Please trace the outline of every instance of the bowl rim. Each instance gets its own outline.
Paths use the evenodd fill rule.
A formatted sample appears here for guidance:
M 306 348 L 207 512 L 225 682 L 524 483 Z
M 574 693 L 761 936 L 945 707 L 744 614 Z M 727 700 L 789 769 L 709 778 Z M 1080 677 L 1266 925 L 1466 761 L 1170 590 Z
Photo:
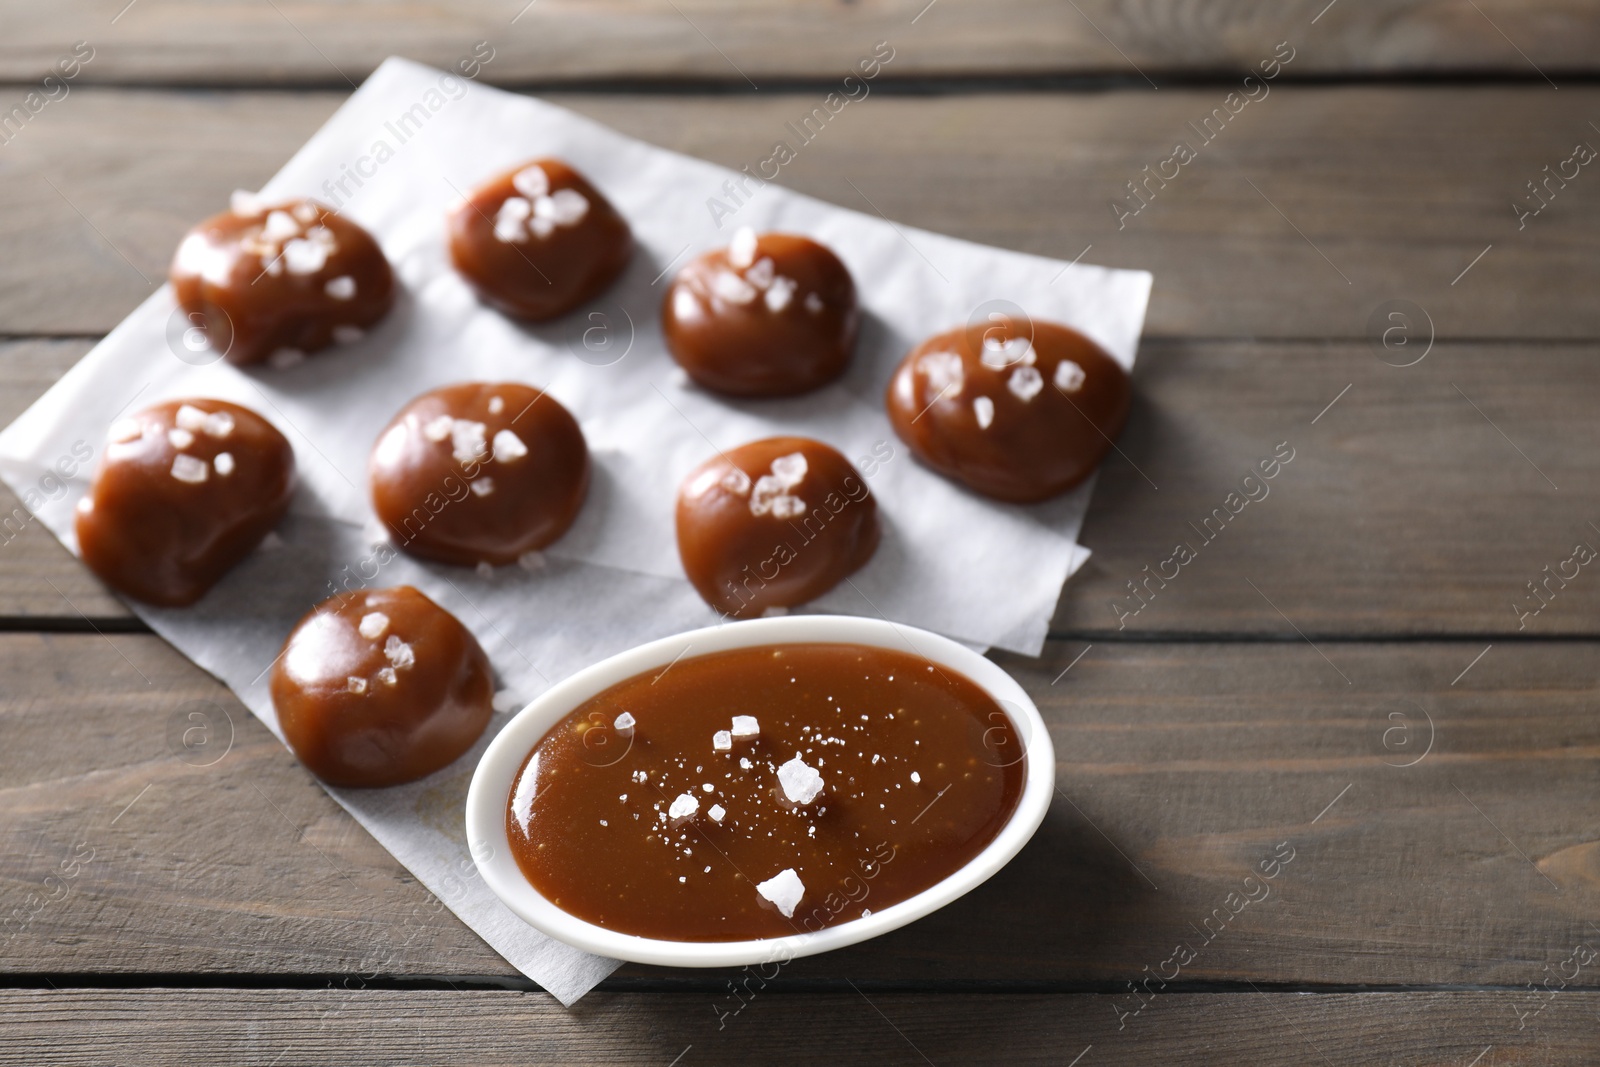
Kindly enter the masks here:
M 473 774 L 466 801 L 465 820 L 471 852 L 486 886 L 520 919 L 543 934 L 581 950 L 624 961 L 673 967 L 727 967 L 784 961 L 852 945 L 909 924 L 958 899 L 999 871 L 1026 844 L 1043 820 L 1055 786 L 1055 758 L 1050 736 L 1037 707 L 1019 683 L 986 656 L 944 636 L 880 619 L 829 615 L 795 615 L 724 623 L 651 641 L 602 660 L 563 679 L 517 712 L 486 748 Z M 693 651 L 703 654 L 754 646 L 801 643 L 858 644 L 910 653 L 965 675 L 999 703 L 1024 743 L 1025 781 L 1016 807 L 995 838 L 967 863 L 927 889 L 868 916 L 783 937 L 715 942 L 663 940 L 622 933 L 584 921 L 549 902 L 523 875 L 512 854 L 505 825 L 505 805 L 522 762 L 553 725 L 587 699 L 628 678 L 671 663 Z

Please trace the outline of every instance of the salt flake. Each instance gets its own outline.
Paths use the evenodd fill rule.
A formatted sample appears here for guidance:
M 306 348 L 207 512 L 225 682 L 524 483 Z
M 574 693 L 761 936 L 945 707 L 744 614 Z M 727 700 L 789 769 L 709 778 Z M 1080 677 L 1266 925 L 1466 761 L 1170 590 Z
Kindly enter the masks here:
M 735 232 L 728 248 L 727 258 L 730 264 L 737 268 L 747 268 L 754 262 L 758 243 L 757 237 L 752 227 L 741 227 Z
M 820 794 L 824 784 L 821 774 L 814 768 L 805 763 L 800 757 L 796 756 L 780 766 L 777 772 L 778 779 L 788 800 L 797 805 L 808 804 Z
M 1066 393 L 1075 393 L 1080 390 L 1086 378 L 1086 374 L 1081 366 L 1072 360 L 1062 360 L 1056 367 L 1053 379 L 1056 388 Z
M 793 868 L 788 868 L 769 879 L 760 883 L 756 887 L 759 895 L 773 904 L 785 918 L 791 918 L 805 891 L 803 883 Z
M 501 429 L 493 436 L 493 455 L 495 460 L 499 462 L 512 462 L 526 456 L 529 450 L 523 441 L 510 429 Z
M 209 467 L 205 461 L 189 455 L 181 453 L 174 458 L 170 474 L 175 479 L 190 484 L 203 484 L 207 479 Z

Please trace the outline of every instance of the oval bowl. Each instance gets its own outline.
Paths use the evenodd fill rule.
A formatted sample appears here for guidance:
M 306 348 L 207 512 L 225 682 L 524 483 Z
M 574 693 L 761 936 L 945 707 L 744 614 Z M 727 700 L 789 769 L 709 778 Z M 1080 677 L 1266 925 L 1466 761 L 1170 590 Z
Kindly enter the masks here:
M 1021 686 L 992 661 L 956 642 L 928 631 L 878 620 L 844 616 L 802 615 L 734 622 L 653 641 L 603 660 L 566 678 L 521 710 L 488 746 L 474 774 L 466 801 L 466 830 L 478 868 L 488 887 L 522 920 L 552 938 L 599 955 L 638 963 L 677 967 L 731 967 L 790 959 L 851 945 L 904 926 L 952 902 L 996 873 L 1023 847 L 1041 823 L 1054 790 L 1055 761 L 1052 743 L 1038 710 Z M 519 870 L 511 851 L 505 823 L 510 792 L 523 761 L 550 728 L 591 697 L 632 676 L 667 666 L 690 652 L 698 655 L 751 646 L 796 643 L 835 643 L 871 646 L 917 655 L 968 677 L 998 702 L 1023 742 L 1025 769 L 1023 789 L 1014 813 L 994 839 L 968 863 L 927 889 L 870 915 L 809 932 L 774 938 L 716 942 L 662 940 L 621 933 L 584 921 L 562 910 L 540 894 Z

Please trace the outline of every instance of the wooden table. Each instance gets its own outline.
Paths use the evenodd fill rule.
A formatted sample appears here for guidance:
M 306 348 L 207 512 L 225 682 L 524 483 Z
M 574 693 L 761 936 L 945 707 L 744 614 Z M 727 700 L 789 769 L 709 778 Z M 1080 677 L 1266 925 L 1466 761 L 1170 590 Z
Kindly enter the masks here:
M 1129 427 L 1102 472 L 1083 538 L 1096 555 L 1066 589 L 1042 658 L 997 657 L 1042 705 L 1059 755 L 1061 793 L 1036 839 L 1000 876 L 938 914 L 875 942 L 791 964 L 776 979 L 628 966 L 569 1012 L 519 978 L 349 819 L 229 693 L 144 628 L 41 528 L 12 519 L 0 547 L 0 1064 L 695 1063 L 779 1062 L 1594 1063 L 1600 1043 L 1600 577 L 1573 546 L 1600 546 L 1598 171 L 1572 161 L 1574 144 L 1600 145 L 1599 22 L 1575 0 L 1313 0 L 1261 5 L 1234 0 L 934 0 L 738 4 L 730 0 L 202 3 L 197 0 L 6 0 L 0 13 L 0 104 L 19 102 L 82 39 L 95 58 L 0 146 L 0 420 L 20 412 L 158 283 L 178 236 L 237 187 L 256 188 L 388 53 L 445 65 L 490 41 L 486 81 L 531 90 L 652 142 L 734 166 L 765 157 L 785 122 L 809 111 L 880 40 L 896 53 L 883 75 L 782 172 L 793 188 L 918 226 L 1071 260 L 1153 269 L 1156 279 Z M 231 719 L 231 749 L 205 767 L 168 737 L 196 700 Z M 1232 505 L 1241 476 L 1283 442 L 1294 454 L 1263 499 Z M 1235 115 L 1227 100 L 1283 42 L 1294 58 Z M 1129 196 L 1182 140 L 1199 147 L 1175 177 Z

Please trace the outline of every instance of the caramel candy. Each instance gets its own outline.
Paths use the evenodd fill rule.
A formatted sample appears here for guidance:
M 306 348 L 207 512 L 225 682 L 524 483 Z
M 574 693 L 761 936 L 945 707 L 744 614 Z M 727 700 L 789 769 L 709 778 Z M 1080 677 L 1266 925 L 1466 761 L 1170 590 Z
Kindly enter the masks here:
M 1128 417 L 1131 400 L 1130 376 L 1113 358 L 1080 333 L 1061 325 L 1002 317 L 989 324 L 974 324 L 929 338 L 905 357 L 891 379 L 885 403 L 895 432 L 923 463 L 979 492 L 1004 501 L 1026 503 L 1044 500 L 1082 483 L 1102 460 Z
M 475 382 L 453 385 L 425 393 L 407 404 L 379 437 L 370 463 L 374 509 L 398 546 L 415 556 L 456 565 L 507 564 L 560 538 L 578 514 L 588 489 L 590 465 L 585 439 L 574 417 L 551 396 L 524 384 Z
M 757 236 L 752 229 L 741 228 L 728 247 L 704 254 L 680 271 L 663 300 L 663 331 L 672 355 L 694 381 L 712 391 L 735 396 L 785 396 L 811 391 L 839 377 L 848 365 L 861 319 L 853 281 L 845 265 L 826 247 L 801 236 L 773 233 Z
M 248 408 L 214 399 L 186 399 L 160 403 L 114 422 L 90 491 L 78 504 L 75 526 L 82 559 L 105 582 L 120 592 L 152 604 L 181 607 L 197 601 L 223 574 L 251 552 L 287 512 L 295 481 L 293 448 L 277 429 Z
M 491 717 L 493 684 L 489 661 L 475 638 L 456 618 L 413 587 L 403 586 L 342 593 L 318 605 L 295 626 L 274 666 L 269 688 L 282 733 L 299 760 L 321 780 L 336 787 L 377 787 L 403 784 L 429 775 L 454 761 L 475 744 Z
M 270 359 L 284 366 L 333 343 L 352 343 L 389 311 L 394 299 L 394 275 L 379 245 L 367 231 L 313 200 L 294 200 L 270 206 L 236 193 L 235 209 L 212 217 L 191 230 L 178 249 L 169 273 L 178 305 L 203 327 L 212 347 L 236 365 L 247 365 Z
M 613 207 L 582 175 L 560 160 L 546 158 L 527 162 L 480 185 L 448 217 L 450 252 L 457 270 L 471 283 L 484 301 L 511 316 L 535 322 L 557 317 L 598 295 L 622 272 L 632 253 L 631 229 Z
M 817 598 L 864 565 L 877 547 L 880 533 L 876 502 L 852 464 L 833 447 L 802 437 L 777 437 L 752 442 L 708 460 L 689 475 L 680 487 L 676 512 L 677 544 L 687 577 L 708 605 L 735 618 L 754 617 L 769 608 L 794 606 Z

